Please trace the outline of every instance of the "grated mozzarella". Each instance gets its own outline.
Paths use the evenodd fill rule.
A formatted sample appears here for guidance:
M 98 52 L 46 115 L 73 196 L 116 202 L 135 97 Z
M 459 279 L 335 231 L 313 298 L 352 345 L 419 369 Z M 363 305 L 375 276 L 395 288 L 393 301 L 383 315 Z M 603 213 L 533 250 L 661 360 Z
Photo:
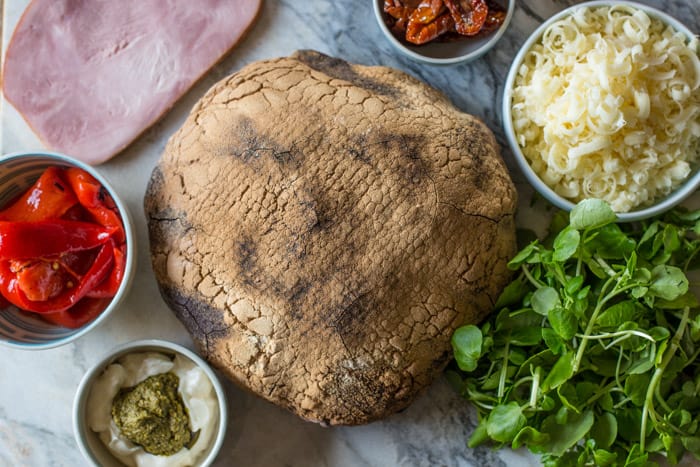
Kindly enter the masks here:
M 616 212 L 626 212 L 638 206 L 648 204 L 672 191 L 691 173 L 690 164 L 697 161 L 700 150 L 700 63 L 697 37 L 692 40 L 639 9 L 627 6 L 582 7 L 569 16 L 554 23 L 544 31 L 542 38 L 525 56 L 515 79 L 512 100 L 512 119 L 517 141 L 533 169 L 556 193 L 575 202 L 592 197 L 605 199 Z

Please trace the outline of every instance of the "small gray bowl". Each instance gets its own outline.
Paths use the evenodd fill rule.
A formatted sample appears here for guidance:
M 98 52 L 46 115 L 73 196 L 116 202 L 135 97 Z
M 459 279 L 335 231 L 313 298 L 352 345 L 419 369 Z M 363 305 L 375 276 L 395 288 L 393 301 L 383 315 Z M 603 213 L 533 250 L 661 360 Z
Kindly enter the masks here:
M 45 169 L 51 166 L 66 167 L 77 167 L 89 173 L 105 187 L 113 199 L 119 211 L 126 236 L 126 266 L 120 286 L 116 294 L 97 318 L 77 329 L 69 329 L 46 322 L 33 313 L 24 312 L 13 306 L 9 306 L 0 312 L 0 344 L 15 348 L 30 350 L 39 350 L 57 347 L 73 341 L 98 326 L 118 307 L 127 294 L 134 276 L 136 265 L 136 243 L 133 223 L 125 204 L 103 176 L 94 167 L 62 154 L 50 152 L 35 151 L 23 153 L 12 153 L 0 158 L 0 209 L 31 187 Z
M 385 21 L 385 14 L 383 10 L 384 0 L 374 0 L 374 13 L 379 26 L 384 36 L 400 53 L 414 60 L 434 65 L 446 65 L 470 62 L 479 58 L 492 48 L 504 34 L 513 16 L 515 0 L 498 0 L 500 4 L 507 3 L 505 20 L 499 28 L 487 34 L 462 39 L 449 42 L 433 42 L 422 45 L 415 45 L 402 42 L 392 34 Z
M 219 415 L 217 420 L 213 438 L 208 448 L 204 452 L 197 467 L 206 467 L 213 463 L 223 444 L 227 427 L 228 412 L 226 396 L 223 387 L 211 367 L 200 357 L 192 351 L 180 345 L 162 340 L 152 339 L 131 342 L 118 347 L 106 355 L 99 361 L 85 374 L 78 387 L 73 406 L 73 429 L 79 449 L 87 460 L 93 465 L 99 467 L 123 467 L 122 463 L 114 456 L 110 452 L 102 442 L 97 434 L 90 429 L 87 422 L 87 406 L 93 384 L 96 380 L 108 366 L 126 355 L 131 353 L 156 352 L 170 356 L 179 355 L 188 359 L 204 371 L 213 386 L 217 402 Z
M 624 0 L 596 0 L 575 5 L 563 10 L 551 17 L 543 23 L 533 32 L 522 46 L 512 62 L 504 87 L 504 96 L 502 102 L 503 125 L 508 142 L 516 161 L 530 184 L 546 199 L 558 208 L 569 211 L 574 207 L 575 203 L 559 195 L 540 178 L 532 168 L 517 142 L 516 133 L 513 126 L 511 105 L 514 83 L 519 69 L 527 53 L 541 38 L 545 30 L 553 23 L 572 14 L 580 8 L 612 6 L 620 5 L 635 8 L 643 11 L 649 16 L 669 25 L 689 38 L 696 36 L 684 24 L 664 12 L 642 4 Z M 651 205 L 643 206 L 631 211 L 617 214 L 618 220 L 622 222 L 633 222 L 658 215 L 677 205 L 694 193 L 700 184 L 700 165 L 696 164 L 691 166 L 691 172 L 686 181 L 665 197 L 659 198 Z

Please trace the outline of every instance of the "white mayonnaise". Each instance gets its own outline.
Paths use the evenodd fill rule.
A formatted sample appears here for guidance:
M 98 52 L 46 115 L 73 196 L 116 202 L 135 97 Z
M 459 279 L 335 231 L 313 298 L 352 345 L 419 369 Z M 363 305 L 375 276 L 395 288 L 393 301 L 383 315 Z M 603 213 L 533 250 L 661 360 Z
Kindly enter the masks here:
M 201 369 L 188 359 L 178 355 L 172 361 L 168 356 L 155 352 L 145 352 L 126 355 L 107 367 L 94 383 L 87 402 L 87 423 L 92 430 L 97 433 L 102 441 L 116 458 L 128 466 L 149 467 L 182 467 L 195 465 L 211 442 L 219 416 L 217 401 L 214 389 L 208 377 Z M 194 433 L 201 429 L 199 436 L 191 449 L 185 448 L 170 456 L 161 456 L 150 454 L 121 435 L 111 416 L 112 402 L 120 389 L 134 386 L 150 376 L 173 371 L 179 378 L 179 393 L 189 413 L 191 429 Z

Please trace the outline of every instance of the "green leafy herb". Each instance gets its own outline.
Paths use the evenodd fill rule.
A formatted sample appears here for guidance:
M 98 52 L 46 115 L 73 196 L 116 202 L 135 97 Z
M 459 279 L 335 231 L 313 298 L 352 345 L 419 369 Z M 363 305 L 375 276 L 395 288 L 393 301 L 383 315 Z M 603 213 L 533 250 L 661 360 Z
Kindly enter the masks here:
M 652 466 L 650 454 L 661 454 L 674 464 L 688 451 L 700 459 L 700 316 L 697 298 L 691 293 L 686 271 L 700 266 L 700 213 L 677 209 L 660 218 L 633 224 L 615 224 L 616 215 L 604 201 L 590 199 L 580 203 L 571 211 L 568 224 L 560 214 L 554 217 L 549 240 L 534 240 L 522 249 L 508 264 L 516 274 L 497 301 L 497 311 L 479 327 L 471 325 L 456 330 L 452 340 L 456 364 L 448 369 L 449 380 L 479 409 L 480 422 L 469 441 L 471 447 L 490 442 L 498 446 L 526 447 L 541 455 L 545 466 L 591 465 L 608 466 Z
M 478 327 L 474 326 L 464 326 L 455 331 L 452 337 L 452 345 L 455 350 L 454 355 L 459 368 L 464 371 L 472 371 L 476 369 L 477 363 L 481 353 L 482 341 L 482 334 Z

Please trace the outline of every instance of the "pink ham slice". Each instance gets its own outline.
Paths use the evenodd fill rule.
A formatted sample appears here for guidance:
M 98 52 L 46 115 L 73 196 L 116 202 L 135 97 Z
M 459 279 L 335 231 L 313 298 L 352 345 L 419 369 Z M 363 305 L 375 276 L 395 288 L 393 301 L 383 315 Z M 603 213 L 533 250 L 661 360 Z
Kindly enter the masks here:
M 3 89 L 6 99 L 18 110 L 44 143 L 51 149 L 66 153 L 91 164 L 99 164 L 118 153 L 163 115 L 191 86 L 232 48 L 253 22 L 260 7 L 260 0 L 32 0 L 23 15 L 8 46 L 3 73 Z

